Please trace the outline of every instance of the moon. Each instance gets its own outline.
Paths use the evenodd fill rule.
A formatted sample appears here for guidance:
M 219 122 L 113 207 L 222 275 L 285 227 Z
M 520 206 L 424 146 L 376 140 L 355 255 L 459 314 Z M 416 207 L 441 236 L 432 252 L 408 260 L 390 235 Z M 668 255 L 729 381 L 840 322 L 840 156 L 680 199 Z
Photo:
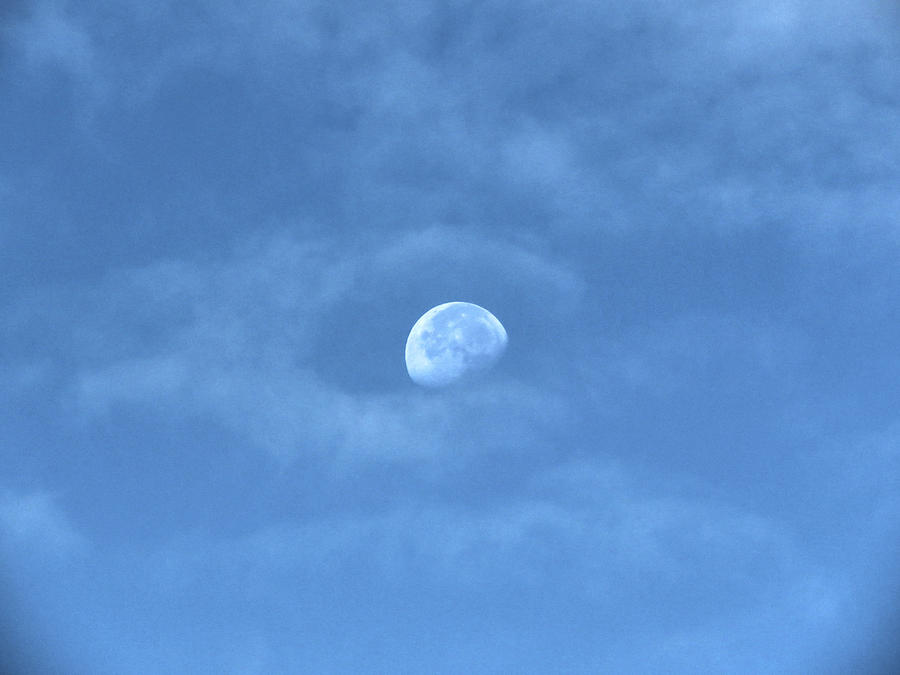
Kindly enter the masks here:
M 475 304 L 464 302 L 448 302 L 432 308 L 418 319 L 411 329 L 406 343 L 405 358 L 409 376 L 415 383 L 427 387 L 441 387 L 463 380 L 492 367 L 503 354 L 508 340 L 506 331 L 498 319 L 489 311 Z

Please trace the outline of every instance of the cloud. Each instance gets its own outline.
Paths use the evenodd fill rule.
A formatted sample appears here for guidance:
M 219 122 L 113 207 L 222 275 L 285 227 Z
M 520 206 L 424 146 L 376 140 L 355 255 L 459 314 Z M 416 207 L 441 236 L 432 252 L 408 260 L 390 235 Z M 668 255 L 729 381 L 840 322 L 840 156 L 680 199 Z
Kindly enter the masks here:
M 676 626 L 649 639 L 628 642 L 624 648 L 612 650 L 598 665 L 599 669 L 612 671 L 692 673 L 699 669 L 710 672 L 750 672 L 812 670 L 831 673 L 837 663 L 835 657 L 854 645 L 854 640 L 848 640 L 839 617 L 832 612 L 835 607 L 840 608 L 845 590 L 839 582 L 801 573 L 789 580 L 764 602 L 735 615 L 720 617 L 720 622 L 694 627 Z M 827 605 L 826 615 L 821 614 L 821 608 Z M 766 644 L 766 650 L 760 650 L 759 644 Z
M 214 83 L 224 81 L 266 104 L 241 109 L 254 129 L 284 128 L 285 115 L 316 132 L 303 139 L 246 137 L 272 164 L 248 167 L 240 137 L 230 150 L 216 143 L 216 181 L 223 165 L 245 177 L 234 195 L 213 186 L 213 203 L 229 198 L 290 204 L 284 212 L 327 215 L 354 231 L 428 226 L 430 222 L 490 223 L 499 231 L 595 241 L 601 234 L 685 228 L 725 233 L 770 228 L 790 230 L 808 247 L 825 238 L 831 251 L 848 231 L 897 240 L 894 177 L 900 152 L 891 133 L 895 110 L 892 62 L 897 49 L 886 4 L 768 0 L 750 5 L 642 2 L 620 5 L 574 1 L 551 7 L 537 2 L 430 5 L 393 1 L 376 13 L 363 5 L 271 0 L 248 9 L 236 3 L 154 3 L 102 3 L 87 9 L 44 3 L 20 29 L 23 59 L 34 64 L 60 64 L 87 82 L 105 82 L 102 104 L 157 137 L 160 130 L 179 152 L 192 153 L 222 118 Z M 92 133 L 113 162 L 130 165 L 156 160 L 133 156 L 133 132 L 123 135 L 111 125 L 99 123 Z M 182 115 L 205 120 L 187 139 L 160 128 L 173 102 L 188 90 L 193 94 Z M 206 166 L 211 155 L 190 156 L 192 171 Z
M 748 386 L 752 377 L 757 376 L 786 382 L 798 375 L 804 356 L 810 348 L 809 339 L 800 327 L 779 324 L 767 316 L 756 316 L 750 312 L 735 311 L 721 314 L 685 314 L 637 329 L 618 344 L 611 345 L 614 355 L 604 355 L 605 370 L 613 372 L 620 378 L 645 394 L 668 395 L 682 388 L 696 386 L 701 380 L 718 379 L 725 380 L 732 371 L 742 371 L 743 386 Z
M 93 38 L 85 24 L 76 12 L 70 12 L 63 2 L 44 1 L 31 4 L 32 12 L 26 17 L 19 16 L 6 27 L 4 33 L 15 46 L 27 67 L 37 70 L 45 68 L 58 69 L 80 84 L 96 84 L 97 77 L 98 57 Z
M 17 144 L 25 171 L 0 183 L 0 198 L 15 206 L 0 232 L 34 223 L 27 255 L 16 255 L 20 286 L 43 274 L 60 283 L 22 291 L 3 310 L 2 396 L 30 392 L 52 423 L 43 452 L 73 431 L 104 466 L 118 441 L 137 451 L 114 456 L 122 482 L 88 496 L 98 513 L 115 503 L 126 516 L 96 519 L 95 526 L 147 533 L 204 522 L 213 532 L 175 535 L 167 545 L 119 541 L 102 563 L 132 589 L 146 585 L 174 603 L 235 593 L 237 606 L 292 604 L 307 586 L 359 598 L 337 581 L 391 589 L 390 598 L 429 589 L 455 597 L 558 598 L 561 606 L 589 605 L 584 617 L 623 607 L 605 626 L 634 626 L 638 644 L 594 670 L 627 671 L 638 653 L 651 671 L 673 661 L 717 670 L 762 669 L 759 636 L 779 646 L 862 614 L 837 567 L 896 538 L 895 429 L 862 443 L 850 433 L 826 443 L 823 418 L 835 412 L 844 428 L 866 426 L 842 405 L 877 388 L 835 384 L 865 350 L 886 383 L 894 362 L 877 350 L 894 295 L 898 226 L 895 30 L 881 4 L 796 0 L 600 3 L 594 2 L 346 3 L 269 0 L 254 4 L 204 2 L 44 2 L 4 23 L 4 64 L 14 101 L 35 101 L 33 85 L 71 84 L 45 148 Z M 402 345 L 409 327 L 429 306 L 457 298 L 494 310 L 510 331 L 510 349 L 490 380 L 461 392 L 423 392 L 403 372 Z M 70 554 L 88 545 L 50 493 L 25 491 L 0 498 L 0 524 L 10 545 Z M 239 487 L 223 475 L 239 466 L 174 447 L 164 458 L 143 435 L 165 428 L 158 438 L 223 444 L 222 453 L 273 456 L 295 483 L 260 498 L 252 490 L 270 487 L 268 466 Z M 72 137 L 70 106 L 96 108 L 90 143 Z M 271 645 L 252 636 L 234 648 L 260 669 Z M 682 252 L 656 233 L 688 233 L 676 243 L 701 250 L 665 267 Z M 218 504 L 234 501 L 248 510 L 222 524 Z M 113 611 L 108 642 L 129 642 Z M 127 522 L 138 511 L 157 525 Z M 128 546 L 135 558 L 113 570 Z
M 688 450 L 679 446 L 685 426 L 697 429 L 690 442 L 696 449 L 698 461 L 704 463 L 709 443 L 732 445 L 745 434 L 740 427 L 730 427 L 714 440 L 696 434 L 718 428 L 715 411 L 726 405 L 730 411 L 729 425 L 747 424 L 754 430 L 748 436 L 759 437 L 759 411 L 766 410 L 780 418 L 797 420 L 799 395 L 807 386 L 809 356 L 814 344 L 802 325 L 776 320 L 766 313 L 738 309 L 725 312 L 686 312 L 630 325 L 623 329 L 611 327 L 590 341 L 578 341 L 571 346 L 571 357 L 579 366 L 569 377 L 590 415 L 583 422 L 594 425 L 605 438 L 609 427 L 625 432 L 631 443 L 642 449 L 650 436 L 655 456 L 670 457 Z M 648 428 L 648 414 L 655 422 Z M 756 394 L 765 390 L 765 400 Z
M 599 458 L 559 466 L 551 476 L 535 476 L 516 493 L 470 505 L 459 499 L 414 499 L 382 509 L 335 511 L 312 518 L 290 518 L 234 537 L 215 537 L 197 533 L 172 537 L 160 547 L 129 546 L 132 555 L 153 602 L 188 601 L 191 595 L 228 587 L 233 602 L 249 607 L 269 604 L 276 593 L 290 606 L 307 602 L 322 588 L 332 588 L 337 595 L 364 598 L 382 593 L 399 603 L 436 596 L 492 602 L 552 589 L 547 608 L 594 606 L 598 631 L 628 624 L 642 640 L 671 632 L 674 625 L 699 632 L 722 621 L 732 622 L 771 604 L 820 571 L 797 556 L 797 543 L 774 521 L 718 502 L 689 497 L 647 496 L 632 476 L 615 465 Z M 813 605 L 803 599 L 797 611 L 815 613 Z M 617 607 L 615 616 L 604 614 L 604 607 Z
M 825 456 L 834 483 L 835 511 L 834 518 L 842 517 L 853 522 L 859 539 L 878 549 L 873 555 L 872 564 L 876 565 L 880 556 L 890 557 L 892 551 L 884 549 L 884 542 L 895 540 L 900 523 L 900 498 L 897 494 L 892 479 L 900 469 L 900 422 L 894 421 L 885 428 L 850 437 L 828 438 L 823 431 L 814 432 Z
M 12 548 L 6 555 L 12 555 L 24 548 L 32 548 L 42 553 L 48 553 L 54 556 L 66 556 L 83 553 L 88 545 L 86 538 L 78 531 L 58 505 L 56 497 L 46 492 L 35 492 L 24 494 L 8 492 L 0 494 L 0 528 L 3 532 L 5 545 Z
M 511 330 L 518 357 L 531 371 L 539 362 L 540 332 L 528 329 L 545 321 L 550 326 L 566 321 L 577 309 L 583 285 L 576 273 L 524 246 L 442 225 L 348 248 L 337 238 L 303 242 L 288 234 L 256 238 L 237 247 L 231 256 L 209 259 L 163 261 L 144 267 L 114 271 L 100 284 L 32 292 L 11 307 L 5 318 L 12 336 L 43 335 L 41 344 L 15 337 L 22 360 L 40 346 L 42 357 L 58 371 L 55 382 L 66 381 L 63 408 L 89 425 L 99 419 L 115 419 L 122 409 L 140 409 L 150 414 L 182 419 L 196 415 L 220 424 L 285 461 L 307 454 L 355 459 L 424 459 L 446 451 L 450 444 L 476 444 L 485 451 L 514 448 L 569 416 L 559 392 L 539 386 L 535 372 L 499 368 L 494 379 L 464 392 L 428 395 L 407 381 L 401 350 L 412 323 L 433 304 L 457 298 L 480 302 L 495 311 Z M 501 430 L 491 421 L 499 417 L 517 422 L 513 429 Z M 400 321 L 384 322 L 386 312 Z
M 553 314 L 572 316 L 582 300 L 587 287 L 577 273 L 562 261 L 554 260 L 540 250 L 540 237 L 529 241 L 527 237 L 515 243 L 506 239 L 494 239 L 479 233 L 472 228 L 431 225 L 398 235 L 376 252 L 371 272 L 382 278 L 402 269 L 419 284 L 428 289 L 439 283 L 450 292 L 466 293 L 473 284 L 466 279 L 476 278 L 484 290 L 470 292 L 502 298 L 502 292 L 522 294 L 520 301 L 536 311 L 539 307 L 543 317 Z

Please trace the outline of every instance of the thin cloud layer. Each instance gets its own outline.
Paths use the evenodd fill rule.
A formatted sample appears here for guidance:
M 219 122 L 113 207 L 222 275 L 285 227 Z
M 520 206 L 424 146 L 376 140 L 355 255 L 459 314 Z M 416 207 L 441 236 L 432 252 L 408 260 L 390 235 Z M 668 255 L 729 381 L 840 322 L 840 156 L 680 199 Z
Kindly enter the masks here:
M 40 554 L 63 557 L 84 552 L 87 546 L 87 542 L 83 535 L 75 528 L 66 515 L 59 507 L 52 495 L 42 492 L 35 492 L 28 494 L 18 494 L 7 491 L 0 502 L 0 527 L 3 531 L 4 548 L 15 547 L 33 548 Z
M 124 568 L 137 567 L 148 587 L 129 599 L 149 612 L 182 604 L 189 613 L 192 601 L 227 588 L 232 602 L 251 615 L 271 607 L 270 584 L 286 586 L 293 601 L 277 603 L 279 614 L 290 621 L 320 602 L 317 589 L 331 589 L 329 602 L 381 603 L 381 612 L 426 600 L 455 615 L 444 603 L 449 596 L 466 603 L 477 596 L 493 607 L 488 613 L 502 617 L 530 594 L 550 587 L 557 601 L 577 607 L 599 606 L 591 615 L 591 633 L 616 634 L 624 625 L 633 631 L 628 640 L 611 639 L 591 657 L 596 664 L 695 663 L 701 658 L 742 667 L 763 663 L 751 647 L 753 633 L 788 615 L 795 623 L 791 634 L 819 644 L 834 628 L 844 588 L 798 555 L 797 544 L 771 521 L 705 500 L 663 499 L 643 495 L 617 465 L 594 460 L 565 465 L 529 484 L 518 498 L 474 509 L 451 504 L 410 505 L 377 513 L 346 514 L 270 525 L 237 538 L 208 537 L 199 533 L 175 538 L 153 551 L 134 544 L 119 552 Z M 546 635 L 581 621 L 552 610 L 541 619 Z M 768 654 L 769 663 L 794 663 L 788 643 L 778 638 L 785 655 Z M 619 652 L 644 641 L 655 646 L 636 657 Z M 112 592 L 130 580 L 119 572 L 108 580 Z M 719 638 L 732 649 L 707 651 Z M 655 609 L 648 613 L 643 598 L 655 597 Z M 265 651 L 268 659 L 281 659 L 271 644 Z M 140 646 L 142 638 L 128 634 L 126 643 Z M 675 615 L 680 628 L 673 633 L 667 628 Z M 309 651 L 309 658 L 320 658 L 320 646 Z
M 889 624 L 900 508 L 889 478 L 896 474 L 896 413 L 900 142 L 896 131 L 900 16 L 890 2 L 563 2 L 340 3 L 296 0 L 163 2 L 41 0 L 0 7 L 0 198 L 0 534 L 10 587 L 33 591 L 34 616 L 77 671 L 154 672 L 390 672 L 819 672 L 868 652 L 872 664 L 890 657 L 876 627 Z M 407 331 L 427 309 L 451 299 L 475 302 L 495 313 L 510 334 L 509 349 L 487 379 L 469 388 L 428 392 L 409 382 L 402 358 Z
M 265 2 L 250 15 L 231 3 L 201 3 L 188 10 L 166 3 L 151 11 L 134 5 L 99 5 L 83 18 L 77 8 L 45 3 L 14 30 L 28 69 L 60 67 L 109 94 L 83 133 L 103 149 L 105 164 L 149 167 L 160 161 L 107 118 L 118 115 L 159 141 L 185 176 L 184 194 L 177 185 L 156 187 L 179 205 L 168 218 L 208 221 L 197 206 L 221 199 L 231 203 L 231 217 L 258 218 L 249 203 L 262 198 L 280 219 L 306 215 L 357 232 L 373 227 L 404 230 L 430 222 L 491 223 L 507 232 L 530 228 L 550 238 L 595 239 L 596 232 L 681 227 L 728 231 L 778 227 L 815 240 L 836 231 L 873 232 L 896 241 L 895 192 L 891 188 L 897 164 L 891 60 L 897 49 L 889 8 L 873 1 L 855 5 L 772 1 L 751 7 L 632 2 L 626 9 L 573 1 L 565 12 L 536 3 L 415 8 L 400 1 L 377 12 L 352 4 Z M 191 82 L 213 100 L 230 80 L 252 100 L 255 90 L 268 104 L 247 108 L 257 124 L 235 130 L 229 112 L 198 103 L 181 135 L 165 130 L 167 112 Z M 277 148 L 264 139 L 264 129 L 281 125 L 303 100 L 299 123 L 316 133 L 283 139 Z M 263 167 L 246 167 L 247 152 L 258 144 L 268 157 Z M 124 172 L 116 189 L 132 194 L 138 175 Z M 87 208 L 104 197 L 86 187 Z M 49 184 L 67 185 L 71 178 L 54 175 Z M 127 220 L 153 237 L 153 221 L 143 226 Z M 229 143 L 215 140 L 231 124 Z M 122 42 L 138 32 L 145 40 Z
M 529 383 L 499 379 L 486 390 L 451 399 L 425 396 L 408 382 L 402 366 L 402 345 L 428 291 L 432 303 L 444 298 L 434 294 L 435 267 L 445 267 L 453 276 L 443 278 L 448 293 L 468 276 L 495 275 L 488 294 L 500 305 L 519 292 L 545 317 L 570 316 L 577 303 L 578 277 L 516 246 L 444 229 L 433 229 L 405 236 L 371 252 L 363 250 L 340 257 L 335 243 L 312 247 L 284 237 L 240 250 L 231 260 L 197 265 L 173 262 L 116 274 L 108 283 L 89 292 L 90 322 L 80 312 L 81 332 L 69 347 L 80 351 L 83 364 L 74 373 L 69 399 L 86 418 L 109 417 L 121 406 L 138 406 L 164 416 L 209 415 L 286 461 L 304 452 L 351 458 L 431 457 L 455 434 L 464 433 L 456 417 L 473 406 L 498 412 L 521 421 L 524 429 L 564 418 L 561 404 Z M 152 324 L 162 315 L 168 318 L 166 330 L 129 345 L 118 340 L 122 327 Z M 397 308 L 411 309 L 407 321 L 393 325 L 378 322 L 378 316 Z M 403 297 L 401 270 L 423 285 Z M 358 340 L 343 335 L 344 347 L 334 347 L 335 332 L 359 332 Z M 364 389 L 346 389 L 347 381 L 364 384 Z M 481 442 L 502 444 L 498 433 L 492 442 L 484 435 Z

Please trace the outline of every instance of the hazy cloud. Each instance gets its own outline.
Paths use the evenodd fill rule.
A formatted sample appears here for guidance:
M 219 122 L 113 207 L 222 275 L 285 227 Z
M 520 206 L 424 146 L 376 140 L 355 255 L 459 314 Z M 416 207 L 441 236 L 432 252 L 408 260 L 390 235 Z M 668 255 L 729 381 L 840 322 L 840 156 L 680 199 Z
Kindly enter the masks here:
M 64 556 L 83 552 L 87 546 L 87 541 L 57 504 L 57 500 L 53 495 L 43 492 L 34 492 L 26 494 L 13 493 L 6 491 L 0 500 L 0 525 L 3 531 L 4 544 L 12 549 L 14 556 L 22 547 L 33 547 L 41 552 Z
M 403 586 L 411 579 L 451 587 L 491 592 L 552 582 L 556 592 L 569 597 L 600 597 L 651 591 L 685 608 L 697 600 L 705 607 L 716 595 L 729 598 L 730 611 L 759 603 L 811 570 L 796 557 L 796 543 L 773 522 L 752 513 L 736 511 L 723 504 L 686 498 L 661 498 L 641 495 L 632 478 L 614 465 L 595 460 L 561 466 L 548 475 L 535 477 L 520 493 L 480 506 L 415 503 L 381 512 L 336 514 L 306 522 L 285 522 L 264 528 L 237 540 L 174 540 L 157 554 L 177 564 L 178 573 L 165 575 L 176 587 L 210 575 L 240 575 L 232 583 L 252 593 L 252 579 L 280 575 L 352 575 L 358 570 L 377 575 L 383 584 Z
M 724 4 L 707 0 L 385 3 L 292 0 L 165 2 L 49 0 L 3 4 L 0 120 L 12 131 L 1 138 L 0 459 L 9 492 L 0 493 L 0 533 L 11 564 L 39 557 L 65 562 L 14 574 L 34 587 L 61 639 L 116 671 L 289 670 L 301 655 L 308 670 L 526 671 L 561 667 L 599 672 L 813 671 L 811 652 L 829 640 L 842 653 L 875 629 L 872 612 L 886 612 L 900 509 L 891 480 L 897 472 L 896 341 L 900 240 L 897 9 L 888 1 L 778 0 Z M 490 308 L 509 330 L 509 349 L 487 379 L 472 387 L 428 392 L 409 382 L 402 357 L 407 331 L 426 309 L 453 299 Z
M 16 20 L 4 31 L 16 45 L 28 65 L 35 68 L 47 66 L 55 67 L 78 79 L 94 77 L 95 59 L 95 51 L 90 34 L 77 18 L 68 11 L 64 3 L 48 1 L 31 4 L 32 11 L 28 17 Z
M 519 434 L 566 415 L 552 392 L 542 392 L 529 382 L 500 377 L 486 389 L 443 398 L 425 396 L 407 381 L 402 356 L 406 334 L 416 318 L 433 304 L 457 297 L 479 300 L 465 294 L 466 279 L 493 275 L 483 300 L 503 317 L 503 303 L 520 293 L 535 314 L 530 320 L 570 317 L 578 304 L 582 285 L 575 273 L 519 246 L 441 227 L 411 233 L 370 249 L 342 251 L 336 241 L 302 245 L 288 235 L 242 247 L 231 259 L 203 263 L 167 262 L 141 269 L 118 272 L 78 301 L 90 318 L 79 312 L 81 327 L 74 334 L 74 345 L 82 355 L 71 393 L 73 404 L 86 417 L 107 416 L 118 406 L 138 406 L 168 416 L 195 412 L 214 417 L 285 460 L 307 452 L 346 457 L 409 458 L 433 456 L 453 437 L 467 436 L 461 416 L 469 408 L 468 424 L 485 419 L 481 443 L 515 445 Z M 490 432 L 488 420 L 496 413 L 521 422 L 515 433 Z M 399 306 L 409 312 L 406 323 L 387 325 L 378 317 Z M 342 337 L 351 351 L 333 352 L 332 332 L 353 331 L 359 338 Z M 434 284 L 443 273 L 447 296 L 435 293 Z M 410 288 L 403 278 L 413 278 L 423 289 Z M 128 327 L 129 340 L 121 341 L 122 329 Z M 143 332 L 142 326 L 158 326 L 152 333 Z

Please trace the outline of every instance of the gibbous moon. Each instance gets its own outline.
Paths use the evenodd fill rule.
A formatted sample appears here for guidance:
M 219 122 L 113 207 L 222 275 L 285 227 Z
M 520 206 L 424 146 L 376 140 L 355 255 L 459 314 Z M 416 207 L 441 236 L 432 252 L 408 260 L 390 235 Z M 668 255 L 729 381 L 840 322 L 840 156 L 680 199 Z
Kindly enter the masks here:
M 405 357 L 408 374 L 415 383 L 428 387 L 439 387 L 451 384 L 492 367 L 502 355 L 507 345 L 507 333 L 496 317 L 484 308 L 468 302 L 450 302 L 436 306 L 420 317 L 411 330 L 406 343 Z

